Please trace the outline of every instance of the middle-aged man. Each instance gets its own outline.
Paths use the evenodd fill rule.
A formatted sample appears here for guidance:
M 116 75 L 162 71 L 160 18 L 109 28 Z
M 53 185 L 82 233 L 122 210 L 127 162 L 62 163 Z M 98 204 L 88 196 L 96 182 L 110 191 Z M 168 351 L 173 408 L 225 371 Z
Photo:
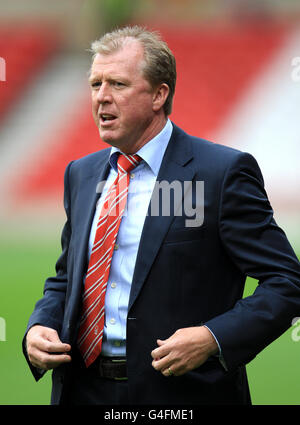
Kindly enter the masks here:
M 168 120 L 175 88 L 176 74 L 175 60 L 167 45 L 155 34 L 139 27 L 126 27 L 107 34 L 92 44 L 94 54 L 90 75 L 93 116 L 102 139 L 112 147 L 70 163 L 65 172 L 65 207 L 67 219 L 62 235 L 62 253 L 56 265 L 57 276 L 46 280 L 43 298 L 38 301 L 30 318 L 23 344 L 24 352 L 35 378 L 39 379 L 47 369 L 53 369 L 52 403 L 73 404 L 224 404 L 251 404 L 245 369 L 245 365 L 289 327 L 292 321 L 300 312 L 300 265 L 284 233 L 273 220 L 273 212 L 264 189 L 262 175 L 254 158 L 249 154 L 190 136 Z M 252 296 L 242 299 L 245 279 L 247 274 L 258 280 L 259 284 Z

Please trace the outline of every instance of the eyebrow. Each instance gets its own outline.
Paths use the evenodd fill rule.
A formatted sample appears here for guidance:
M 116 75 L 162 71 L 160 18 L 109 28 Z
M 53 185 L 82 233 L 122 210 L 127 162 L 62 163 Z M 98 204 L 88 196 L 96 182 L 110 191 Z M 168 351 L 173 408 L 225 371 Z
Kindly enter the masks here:
M 101 81 L 100 80 L 100 79 L 96 77 L 93 77 L 89 76 L 88 80 L 89 84 L 93 84 L 93 83 Z
M 125 83 L 128 83 L 128 78 L 124 76 L 115 74 L 117 75 L 113 75 L 107 78 L 106 79 L 106 80 L 111 82 L 115 81 L 119 81 L 119 80 Z M 88 82 L 90 83 L 88 84 L 92 84 L 96 82 L 102 81 L 103 80 L 99 77 L 95 76 L 89 76 Z

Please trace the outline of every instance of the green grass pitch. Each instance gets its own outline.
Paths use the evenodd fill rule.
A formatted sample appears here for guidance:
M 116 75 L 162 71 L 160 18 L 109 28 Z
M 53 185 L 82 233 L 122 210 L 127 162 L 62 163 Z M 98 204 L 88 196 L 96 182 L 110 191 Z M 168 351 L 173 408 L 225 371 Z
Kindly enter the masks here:
M 9 239 L 0 243 L 1 278 L 0 316 L 2 329 L 0 331 L 0 351 L 1 355 L 0 370 L 1 381 L 0 390 L 0 405 L 27 405 L 50 404 L 51 375 L 49 371 L 37 384 L 31 374 L 22 353 L 21 343 L 28 319 L 33 309 L 35 302 L 42 296 L 43 284 L 46 277 L 54 274 L 54 265 L 60 252 L 59 237 L 56 242 L 47 240 L 24 238 L 17 240 Z M 256 357 L 247 367 L 253 405 L 284 405 L 300 404 L 300 370 L 299 366 L 300 342 L 292 339 L 293 326 L 288 331 Z M 254 291 L 256 283 L 248 278 L 245 292 L 245 296 Z

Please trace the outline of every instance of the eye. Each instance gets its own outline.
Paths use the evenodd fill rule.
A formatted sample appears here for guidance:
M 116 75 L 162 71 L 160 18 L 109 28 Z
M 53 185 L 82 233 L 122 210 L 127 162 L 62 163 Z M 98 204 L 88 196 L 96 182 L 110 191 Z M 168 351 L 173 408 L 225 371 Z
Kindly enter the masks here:
M 101 85 L 102 84 L 101 81 L 94 81 L 90 83 L 91 88 L 94 89 L 98 89 Z
M 121 88 L 125 86 L 125 84 L 124 83 L 119 81 L 116 81 L 113 83 L 116 88 Z

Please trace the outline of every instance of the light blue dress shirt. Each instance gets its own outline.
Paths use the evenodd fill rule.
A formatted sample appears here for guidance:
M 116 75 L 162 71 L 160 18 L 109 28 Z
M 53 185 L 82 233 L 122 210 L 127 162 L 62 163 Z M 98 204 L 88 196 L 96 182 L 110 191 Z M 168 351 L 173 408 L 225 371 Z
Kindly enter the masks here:
M 140 238 L 151 197 L 164 154 L 171 136 L 173 128 L 171 123 L 168 119 L 166 125 L 160 133 L 141 148 L 137 153 L 142 159 L 139 165 L 132 171 L 128 190 L 127 205 L 119 229 L 111 264 L 105 299 L 105 318 L 104 335 L 102 345 L 102 355 L 107 356 L 126 356 L 126 324 L 130 292 Z M 89 257 L 94 243 L 97 224 L 104 199 L 109 188 L 117 176 L 117 160 L 119 149 L 112 147 L 109 160 L 111 167 L 108 177 L 97 205 L 89 240 Z

